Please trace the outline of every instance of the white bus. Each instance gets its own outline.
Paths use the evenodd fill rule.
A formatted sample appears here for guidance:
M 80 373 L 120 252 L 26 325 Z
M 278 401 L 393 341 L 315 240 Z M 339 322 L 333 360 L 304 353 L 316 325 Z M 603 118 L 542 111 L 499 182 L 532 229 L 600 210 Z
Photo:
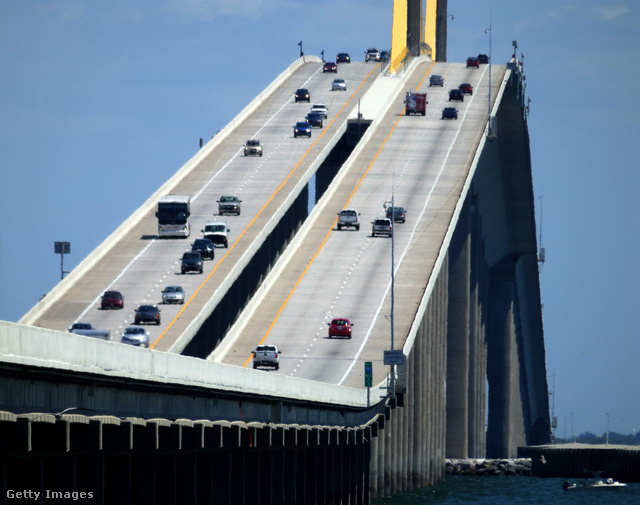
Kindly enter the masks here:
M 158 237 L 188 237 L 190 234 L 190 226 L 189 222 L 191 197 L 182 195 L 168 195 L 161 198 L 158 202 L 158 209 L 156 213 L 158 220 Z

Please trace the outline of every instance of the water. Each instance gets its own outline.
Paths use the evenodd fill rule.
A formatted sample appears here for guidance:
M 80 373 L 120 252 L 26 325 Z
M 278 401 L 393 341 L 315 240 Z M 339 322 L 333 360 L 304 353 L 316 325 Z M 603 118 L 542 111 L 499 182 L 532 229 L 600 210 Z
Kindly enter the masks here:
M 501 505 L 524 504 L 555 505 L 640 505 L 640 483 L 628 484 L 627 488 L 620 490 L 588 490 L 572 492 L 562 490 L 562 483 L 567 480 L 572 482 L 576 479 L 525 477 L 489 477 L 454 476 L 446 478 L 445 482 L 432 487 L 383 498 L 373 501 L 373 505 L 424 505 L 433 504 L 464 505 L 468 504 L 481 505 Z

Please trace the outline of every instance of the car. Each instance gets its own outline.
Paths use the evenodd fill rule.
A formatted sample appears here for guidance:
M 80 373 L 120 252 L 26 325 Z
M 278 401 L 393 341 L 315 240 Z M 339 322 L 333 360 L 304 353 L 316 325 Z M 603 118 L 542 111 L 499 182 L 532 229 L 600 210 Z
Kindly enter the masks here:
M 244 151 L 244 156 L 262 156 L 263 152 L 263 147 L 258 139 L 250 139 L 246 141 L 243 147 Z
M 181 259 L 181 273 L 184 274 L 193 271 L 202 275 L 203 271 L 203 260 L 200 252 L 195 252 L 185 252 Z
M 392 231 L 393 227 L 392 222 L 389 218 L 376 218 L 372 223 L 372 236 L 374 237 L 378 235 L 385 235 L 390 237 L 392 235 Z
M 89 323 L 75 322 L 68 328 L 68 332 L 79 335 L 98 338 L 105 340 L 110 340 L 111 338 L 109 330 L 96 329 Z
M 221 246 L 227 249 L 228 245 L 228 237 L 227 235 L 230 230 L 227 226 L 225 222 L 219 221 L 212 221 L 206 223 L 202 231 L 204 238 L 207 238 L 213 242 L 214 246 Z
M 124 299 L 122 294 L 118 291 L 112 290 L 105 291 L 101 298 L 101 310 L 112 309 L 120 309 L 124 308 Z
M 479 62 L 478 58 L 474 57 L 470 57 L 467 59 L 466 66 L 467 68 L 472 67 L 479 68 Z
M 221 196 L 219 200 L 217 201 L 218 205 L 218 215 L 229 214 L 234 214 L 239 216 L 241 213 L 241 205 L 242 201 L 237 196 L 228 195 L 224 196 Z
M 181 286 L 171 285 L 173 286 L 166 286 L 162 292 L 162 304 L 184 304 L 185 298 L 185 292 Z
M 485 54 L 479 54 L 477 58 L 480 64 L 488 64 L 489 62 L 489 57 Z
M 369 48 L 365 53 L 365 62 L 372 61 L 380 61 L 380 52 L 378 49 L 374 48 Z
M 329 72 L 336 73 L 337 73 L 337 64 L 334 62 L 325 62 L 323 66 L 323 73 Z
M 464 100 L 464 93 L 459 89 L 451 89 L 449 93 L 449 101 L 459 101 L 463 102 Z
M 331 91 L 335 91 L 337 90 L 346 91 L 347 89 L 347 84 L 345 80 L 341 78 L 337 78 L 332 81 Z
M 328 331 L 328 338 L 338 337 L 351 339 L 352 335 L 352 327 L 355 325 L 347 318 L 338 317 L 340 318 L 333 318 L 330 323 L 326 323 L 329 326 Z
M 444 78 L 440 75 L 431 75 L 429 78 L 429 86 L 438 86 L 443 87 L 444 83 Z
M 464 84 L 460 84 L 459 88 L 462 92 L 463 94 L 467 94 L 472 95 L 473 93 L 473 86 L 469 83 L 462 83 Z
M 310 94 L 307 88 L 301 88 L 297 89 L 294 96 L 295 102 L 310 102 Z
M 311 124 L 306 120 L 304 121 L 299 121 L 294 125 L 293 130 L 293 134 L 294 138 L 301 136 L 306 136 L 310 138 L 311 136 Z
M 384 50 L 380 52 L 380 61 L 387 61 L 390 59 L 391 55 L 390 51 L 389 51 Z
M 275 345 L 258 345 L 252 353 L 253 355 L 253 368 L 255 369 L 259 367 L 271 367 L 278 371 L 279 367 L 279 356 L 281 353 Z
M 137 325 L 144 323 L 154 323 L 157 325 L 161 324 L 160 310 L 157 305 L 140 305 L 135 311 L 134 324 Z
M 357 232 L 360 228 L 360 222 L 359 217 L 360 213 L 354 209 L 344 209 L 338 214 L 337 229 L 340 230 L 343 228 L 350 227 L 354 228 Z
M 122 333 L 121 341 L 122 343 L 141 347 L 145 347 L 145 348 L 149 346 L 149 337 L 148 332 L 144 328 L 137 326 L 130 326 L 126 327 Z
M 336 63 L 350 63 L 350 57 L 349 53 L 338 53 L 336 57 Z
M 386 217 L 393 220 L 395 222 L 399 222 L 406 223 L 406 211 L 404 207 L 398 206 L 392 207 L 387 207 L 386 212 Z
M 452 107 L 447 107 L 442 110 L 442 119 L 456 119 L 457 121 L 458 115 L 458 111 L 456 108 Z
M 323 103 L 317 103 L 312 105 L 310 111 L 313 112 L 318 112 L 322 114 L 325 119 L 327 118 L 328 112 L 327 106 Z
M 203 260 L 213 260 L 215 256 L 215 247 L 213 243 L 210 239 L 203 238 L 199 238 L 194 241 L 191 247 L 191 252 L 199 252 Z
M 323 128 L 323 115 L 318 112 L 309 112 L 306 116 L 306 117 L 307 122 L 313 127 Z

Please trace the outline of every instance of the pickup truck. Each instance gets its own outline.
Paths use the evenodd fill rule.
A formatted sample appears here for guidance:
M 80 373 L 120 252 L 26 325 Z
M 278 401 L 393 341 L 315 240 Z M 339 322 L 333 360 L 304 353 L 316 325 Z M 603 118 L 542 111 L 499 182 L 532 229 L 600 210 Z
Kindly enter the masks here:
M 234 214 L 239 216 L 241 213 L 241 205 L 242 201 L 236 196 L 221 196 L 219 200 L 217 201 L 218 205 L 218 215 L 229 214 Z
M 279 367 L 279 356 L 281 353 L 275 345 L 258 345 L 252 353 L 253 355 L 253 368 L 255 369 L 259 367 L 271 367 L 278 371 Z
M 104 340 L 110 340 L 110 331 L 108 330 L 94 329 L 90 323 L 85 323 L 75 322 L 68 328 L 68 332 L 80 335 L 103 339 Z

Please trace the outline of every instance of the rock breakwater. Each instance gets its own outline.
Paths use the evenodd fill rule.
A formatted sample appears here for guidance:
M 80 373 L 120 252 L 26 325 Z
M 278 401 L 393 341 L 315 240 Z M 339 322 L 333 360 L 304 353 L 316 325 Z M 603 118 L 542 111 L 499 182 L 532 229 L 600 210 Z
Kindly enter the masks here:
M 532 462 L 530 458 L 520 458 L 516 459 L 446 459 L 446 475 L 465 475 L 488 476 L 504 475 L 509 476 L 531 476 Z

